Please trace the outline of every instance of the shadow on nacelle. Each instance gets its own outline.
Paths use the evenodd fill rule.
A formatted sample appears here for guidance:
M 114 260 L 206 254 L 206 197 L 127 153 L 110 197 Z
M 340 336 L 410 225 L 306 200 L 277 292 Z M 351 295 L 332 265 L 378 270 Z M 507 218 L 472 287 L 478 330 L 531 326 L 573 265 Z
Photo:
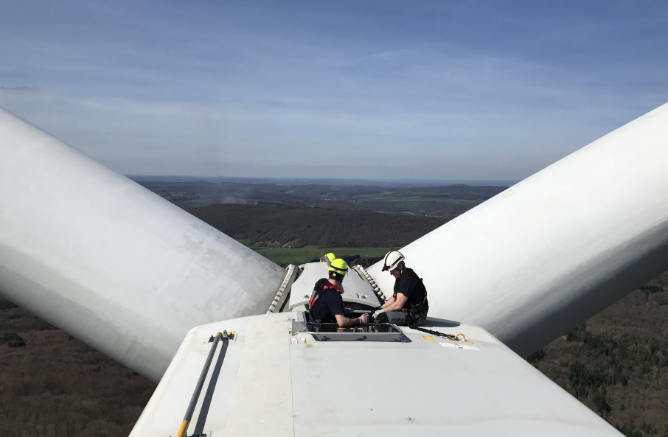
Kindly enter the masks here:
M 437 318 L 431 317 L 427 317 L 426 322 L 419 326 L 424 328 L 433 327 L 456 327 L 461 325 L 460 322 Z

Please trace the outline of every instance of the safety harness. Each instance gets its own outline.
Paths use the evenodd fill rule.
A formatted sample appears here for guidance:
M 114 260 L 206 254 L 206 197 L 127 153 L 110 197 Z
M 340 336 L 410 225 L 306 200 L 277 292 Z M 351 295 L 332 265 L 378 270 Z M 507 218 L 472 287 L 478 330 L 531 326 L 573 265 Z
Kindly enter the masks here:
M 424 286 L 422 278 L 418 277 L 416 273 L 411 269 L 407 269 L 402 272 L 402 277 L 415 276 L 418 280 L 416 286 L 417 290 L 416 291 L 424 293 L 423 299 L 417 303 L 410 303 L 407 308 L 404 308 L 404 311 L 408 317 L 409 321 L 408 324 L 412 324 L 418 318 L 418 314 L 425 311 L 428 311 L 429 307 L 426 287 Z M 393 296 L 396 302 L 398 281 L 395 284 L 395 291 Z
M 312 310 L 315 304 L 320 297 L 326 292 L 332 290 L 342 294 L 344 290 L 340 287 L 331 284 L 328 279 L 323 278 L 316 283 L 313 291 L 309 301 L 309 306 L 308 310 L 312 320 L 314 320 L 312 314 Z

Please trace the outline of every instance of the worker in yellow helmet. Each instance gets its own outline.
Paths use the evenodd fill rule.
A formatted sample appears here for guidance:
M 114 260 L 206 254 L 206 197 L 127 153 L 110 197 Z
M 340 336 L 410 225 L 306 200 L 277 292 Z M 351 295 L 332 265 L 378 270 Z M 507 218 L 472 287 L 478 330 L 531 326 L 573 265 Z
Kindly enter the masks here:
M 339 327 L 355 326 L 359 324 L 368 323 L 369 319 L 368 314 L 364 314 L 358 318 L 352 318 L 346 317 L 346 310 L 343 304 L 341 283 L 347 272 L 348 267 L 345 261 L 341 259 L 336 258 L 331 261 L 328 269 L 329 273 L 327 278 L 320 279 L 315 285 L 309 303 L 309 312 L 312 319 L 321 321 L 325 323 L 337 323 Z
M 326 262 L 328 266 L 332 264 L 330 263 L 336 259 L 336 256 L 332 253 L 328 253 L 320 257 L 320 262 Z

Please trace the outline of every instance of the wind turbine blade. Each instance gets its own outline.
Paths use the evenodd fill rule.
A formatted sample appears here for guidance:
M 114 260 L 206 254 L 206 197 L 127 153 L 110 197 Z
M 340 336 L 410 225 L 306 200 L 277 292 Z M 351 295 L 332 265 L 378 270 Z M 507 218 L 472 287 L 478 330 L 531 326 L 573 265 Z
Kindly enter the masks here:
M 285 274 L 280 267 L 125 177 L 117 174 L 85 155 L 8 112 L 0 108 L 0 275 L 0 292 L 3 296 L 154 381 L 160 379 L 185 335 L 192 327 L 209 322 L 266 312 Z
M 559 161 L 412 243 L 401 250 L 410 266 L 423 278 L 429 292 L 430 314 L 483 327 L 520 354 L 530 353 L 594 315 L 642 284 L 668 269 L 668 105 L 663 105 Z M 386 293 L 391 295 L 393 279 L 378 263 L 368 270 Z

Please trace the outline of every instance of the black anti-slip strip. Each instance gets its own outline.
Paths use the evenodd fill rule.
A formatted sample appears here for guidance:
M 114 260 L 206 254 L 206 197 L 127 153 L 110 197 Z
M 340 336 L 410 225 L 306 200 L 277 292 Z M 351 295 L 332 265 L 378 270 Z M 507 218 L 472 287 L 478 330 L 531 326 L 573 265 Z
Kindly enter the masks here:
M 224 338 L 220 354 L 213 370 L 198 418 L 198 419 L 193 436 L 201 436 L 203 433 L 211 402 L 226 353 L 229 343 L 228 339 Z

